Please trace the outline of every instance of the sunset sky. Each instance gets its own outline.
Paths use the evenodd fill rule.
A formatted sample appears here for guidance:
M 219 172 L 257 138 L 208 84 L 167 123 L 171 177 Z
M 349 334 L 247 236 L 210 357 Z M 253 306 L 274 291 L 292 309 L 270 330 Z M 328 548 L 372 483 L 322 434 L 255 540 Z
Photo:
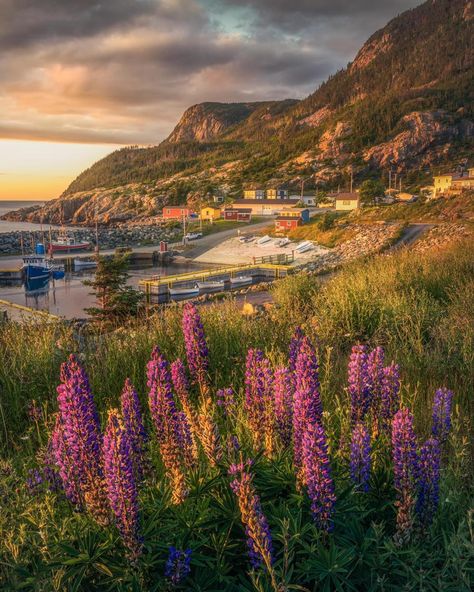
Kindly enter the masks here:
M 246 101 L 302 97 L 310 93 L 330 74 L 348 63 L 368 36 L 397 14 L 420 3 L 416 0 L 291 0 L 21 0 L 0 0 L 0 199 L 50 199 L 58 196 L 79 172 L 119 146 L 131 144 L 156 144 L 170 132 L 186 107 L 202 101 Z

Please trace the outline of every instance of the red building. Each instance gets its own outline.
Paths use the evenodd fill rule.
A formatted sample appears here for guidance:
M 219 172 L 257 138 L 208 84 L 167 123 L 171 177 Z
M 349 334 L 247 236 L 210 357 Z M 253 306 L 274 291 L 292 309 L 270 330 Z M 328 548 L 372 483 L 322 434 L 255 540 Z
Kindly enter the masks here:
M 300 226 L 303 222 L 301 216 L 281 215 L 275 219 L 275 231 L 285 231 L 292 230 Z
M 164 207 L 162 213 L 162 217 L 165 219 L 182 220 L 184 216 L 187 218 L 191 217 L 195 212 L 191 209 L 186 207 L 174 206 L 167 206 L 169 207 Z
M 242 222 L 250 222 L 252 215 L 252 208 L 226 208 L 223 212 L 223 216 L 224 220 L 232 220 Z

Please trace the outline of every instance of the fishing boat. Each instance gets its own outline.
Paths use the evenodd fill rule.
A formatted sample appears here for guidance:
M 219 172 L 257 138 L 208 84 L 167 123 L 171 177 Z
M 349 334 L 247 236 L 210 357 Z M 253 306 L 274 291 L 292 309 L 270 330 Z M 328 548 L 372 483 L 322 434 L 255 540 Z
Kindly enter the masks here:
M 56 279 L 62 279 L 64 276 L 64 269 L 62 266 L 54 264 L 53 259 L 46 259 L 44 243 L 37 243 L 35 247 L 35 254 L 23 256 L 23 264 L 22 268 L 26 282 L 30 282 L 33 280 L 47 280 L 51 278 Z
M 225 284 L 224 280 L 221 280 L 217 281 L 205 281 L 197 282 L 197 287 L 202 291 L 211 291 L 224 290 L 225 288 Z
M 78 271 L 81 270 L 96 268 L 97 266 L 97 261 L 84 259 L 74 258 L 74 269 Z
M 230 283 L 232 288 L 243 286 L 251 284 L 253 280 L 252 276 L 248 275 L 249 276 L 241 276 L 231 277 L 230 279 Z
M 69 234 L 62 230 L 56 241 L 51 241 L 50 246 L 50 253 L 59 252 L 67 252 L 84 250 L 90 247 L 90 242 L 77 242 L 73 235 Z
M 195 286 L 187 287 L 169 288 L 169 293 L 170 297 L 188 297 L 190 298 L 199 295 L 199 287 Z

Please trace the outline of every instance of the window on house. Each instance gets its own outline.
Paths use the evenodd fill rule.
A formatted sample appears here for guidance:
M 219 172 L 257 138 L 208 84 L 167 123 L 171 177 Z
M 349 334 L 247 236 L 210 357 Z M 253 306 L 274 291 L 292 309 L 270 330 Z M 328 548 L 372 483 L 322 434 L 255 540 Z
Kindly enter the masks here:
M 343 200 L 343 205 L 349 205 L 352 203 L 348 200 Z

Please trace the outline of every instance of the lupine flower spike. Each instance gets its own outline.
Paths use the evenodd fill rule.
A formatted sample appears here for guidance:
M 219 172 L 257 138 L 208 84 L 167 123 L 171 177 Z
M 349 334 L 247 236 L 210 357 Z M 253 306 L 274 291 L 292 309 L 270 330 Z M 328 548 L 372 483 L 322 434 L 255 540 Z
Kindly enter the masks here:
M 267 456 L 271 456 L 273 452 L 275 444 L 275 422 L 273 388 L 273 374 L 269 360 L 263 356 L 263 353 L 259 350 L 249 349 L 247 356 L 246 363 L 245 386 L 245 408 L 252 433 L 254 448 L 260 448 L 262 443 Z
M 230 485 L 232 490 L 236 496 L 241 514 L 242 523 L 244 524 L 247 537 L 247 544 L 250 560 L 253 567 L 257 568 L 263 563 L 266 567 L 271 577 L 275 590 L 277 589 L 273 567 L 273 547 L 271 534 L 267 520 L 262 511 L 259 497 L 256 493 L 252 482 L 253 478 L 249 470 L 252 463 L 249 459 L 245 462 L 242 461 L 237 464 L 231 465 L 228 473 L 234 477 Z
M 199 431 L 199 438 L 204 451 L 212 466 L 216 466 L 222 459 L 223 452 L 221 445 L 220 434 L 214 418 L 214 404 L 211 397 L 205 397 L 202 402 L 200 408 L 200 412 L 198 417 Z
M 293 427 L 294 457 L 297 474 L 298 485 L 303 486 L 305 482 L 303 467 L 303 436 L 309 427 L 320 423 L 322 416 L 322 406 L 320 398 L 319 369 L 316 354 L 310 341 L 307 337 L 303 337 L 300 343 L 300 349 L 297 357 L 295 371 L 295 385 L 293 415 Z
M 304 334 L 301 327 L 297 327 L 290 342 L 289 347 L 288 364 L 288 368 L 291 373 L 294 373 L 296 366 L 296 361 Z
M 83 501 L 80 488 L 79 479 L 79 472 L 74 464 L 73 460 L 68 451 L 68 446 L 65 435 L 64 426 L 60 414 L 58 414 L 53 432 L 52 431 L 51 440 L 52 453 L 63 486 L 64 492 L 67 498 L 75 507 L 78 510 L 82 509 Z
M 190 565 L 192 552 L 190 548 L 183 551 L 176 549 L 173 545 L 169 549 L 169 554 L 165 569 L 165 577 L 168 578 L 173 586 L 179 585 L 189 574 L 191 569 Z
M 382 419 L 381 415 L 384 379 L 384 369 L 385 353 L 383 348 L 379 346 L 370 352 L 367 359 L 368 377 L 368 384 L 370 405 L 372 413 L 372 434 L 374 438 L 378 435 L 382 427 Z
M 359 490 L 366 492 L 369 490 L 369 482 L 371 463 L 371 451 L 370 434 L 364 424 L 359 421 L 354 428 L 352 434 L 350 457 L 350 475 L 352 480 Z
M 187 494 L 185 482 L 184 467 L 188 454 L 185 447 L 189 444 L 184 435 L 187 431 L 182 425 L 186 417 L 178 411 L 171 388 L 171 377 L 168 363 L 162 355 L 157 355 L 150 360 L 147 365 L 147 371 L 149 394 L 149 406 L 156 433 L 162 459 L 171 482 L 172 490 L 172 499 L 174 503 L 181 503 Z
M 144 427 L 139 399 L 137 393 L 130 380 L 127 377 L 121 396 L 121 408 L 124 425 L 128 435 L 134 469 L 135 478 L 139 481 L 143 479 L 146 463 L 146 449 L 147 435 Z
M 191 402 L 190 393 L 190 387 L 184 364 L 181 359 L 176 359 L 171 365 L 171 374 L 174 388 L 186 417 L 190 428 L 192 443 L 192 455 L 194 460 L 196 461 L 198 457 L 197 440 L 199 428 L 198 423 L 197 413 Z
M 232 387 L 227 387 L 229 388 L 220 389 L 216 392 L 216 396 L 217 404 L 222 411 L 224 416 L 228 417 L 232 416 L 235 411 L 236 401 L 235 403 L 234 391 Z
M 184 337 L 188 366 L 192 377 L 200 387 L 202 392 L 208 389 L 207 379 L 207 375 L 209 367 L 209 353 L 203 326 L 201 318 L 194 303 L 188 303 L 184 306 L 182 322 L 182 328 Z
M 359 421 L 363 421 L 370 407 L 370 392 L 368 370 L 368 356 L 364 345 L 356 345 L 352 347 L 348 368 L 348 389 L 351 399 L 351 420 L 353 426 Z
M 397 491 L 398 499 L 396 503 L 397 509 L 397 533 L 395 539 L 397 543 L 401 545 L 409 540 L 413 526 L 413 513 L 416 500 L 418 481 L 418 461 L 416 437 L 413 426 L 413 416 L 407 408 L 401 408 L 394 417 L 392 425 L 392 450 L 394 470 L 394 484 Z
M 426 527 L 430 525 L 436 512 L 439 500 L 440 459 L 441 453 L 439 442 L 434 438 L 429 438 L 422 447 L 420 452 L 419 471 L 419 479 L 418 496 L 416 506 L 416 511 L 422 525 Z
M 74 487 L 80 493 L 81 501 L 99 524 L 108 524 L 108 507 L 103 474 L 102 453 L 102 436 L 100 428 L 99 419 L 86 373 L 71 354 L 69 361 L 62 365 L 61 375 L 63 383 L 57 387 L 60 419 L 61 440 L 58 444 L 64 456 L 68 457 L 69 469 L 73 474 Z M 63 472 L 64 466 L 59 465 L 59 469 Z
M 129 434 L 117 410 L 113 409 L 109 411 L 108 420 L 103 442 L 104 468 L 109 503 L 115 517 L 116 524 L 124 544 L 128 550 L 131 559 L 136 561 L 142 550 L 142 542 L 139 531 L 138 491 L 133 460 L 132 446 Z
M 381 413 L 384 431 L 389 431 L 393 417 L 400 407 L 400 368 L 398 364 L 392 363 L 391 365 L 384 368 L 384 373 L 382 395 L 382 404 Z
M 444 443 L 447 439 L 451 428 L 451 411 L 453 392 L 445 388 L 440 388 L 435 393 L 433 407 L 432 433 L 435 438 L 439 440 L 440 443 Z
M 315 523 L 323 532 L 330 532 L 333 528 L 333 516 L 336 499 L 334 484 L 331 474 L 326 438 L 324 430 L 321 424 L 317 423 L 308 425 L 304 433 L 302 444 L 303 462 L 304 471 L 308 494 L 311 501 L 311 509 Z
M 289 446 L 291 442 L 292 436 L 293 408 L 293 395 L 292 380 L 289 369 L 285 367 L 280 367 L 275 370 L 274 377 L 274 400 L 276 428 L 280 442 L 285 447 Z

